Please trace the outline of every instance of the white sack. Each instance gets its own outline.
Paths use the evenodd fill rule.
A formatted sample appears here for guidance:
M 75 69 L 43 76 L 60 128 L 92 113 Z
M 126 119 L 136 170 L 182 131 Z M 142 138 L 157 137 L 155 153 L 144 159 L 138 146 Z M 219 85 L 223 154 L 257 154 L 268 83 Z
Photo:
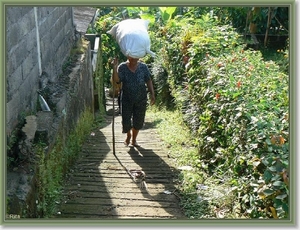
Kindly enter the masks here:
M 126 57 L 129 56 L 135 58 L 141 58 L 148 54 L 155 58 L 155 54 L 150 49 L 150 38 L 148 32 L 148 27 L 149 21 L 141 19 L 127 19 L 118 23 L 111 28 L 107 33 L 112 35 L 116 40 L 122 52 Z

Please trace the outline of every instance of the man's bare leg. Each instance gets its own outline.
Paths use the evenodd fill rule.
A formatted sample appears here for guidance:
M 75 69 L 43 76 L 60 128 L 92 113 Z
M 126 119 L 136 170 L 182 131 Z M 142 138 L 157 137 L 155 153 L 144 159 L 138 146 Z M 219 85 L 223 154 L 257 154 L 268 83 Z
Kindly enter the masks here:
M 134 146 L 139 146 L 136 140 L 137 136 L 139 132 L 139 130 L 137 130 L 134 128 L 132 128 L 132 139 L 131 144 Z

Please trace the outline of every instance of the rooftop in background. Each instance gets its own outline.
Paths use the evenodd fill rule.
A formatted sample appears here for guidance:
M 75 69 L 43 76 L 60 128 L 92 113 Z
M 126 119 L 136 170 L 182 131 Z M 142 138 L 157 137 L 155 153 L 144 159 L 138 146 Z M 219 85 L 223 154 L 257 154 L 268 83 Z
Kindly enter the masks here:
M 91 24 L 94 20 L 95 14 L 97 10 L 96 8 L 90 7 L 73 7 L 74 13 L 74 21 L 76 28 L 77 31 L 82 34 L 85 34 L 90 23 Z

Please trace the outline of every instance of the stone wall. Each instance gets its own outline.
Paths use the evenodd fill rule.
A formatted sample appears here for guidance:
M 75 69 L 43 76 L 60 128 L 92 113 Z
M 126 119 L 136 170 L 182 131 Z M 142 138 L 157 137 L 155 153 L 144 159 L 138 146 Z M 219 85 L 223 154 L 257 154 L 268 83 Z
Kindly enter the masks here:
M 49 151 L 55 143 L 56 137 L 60 137 L 63 140 L 67 140 L 70 131 L 74 129 L 81 115 L 84 110 L 93 108 L 93 84 L 90 43 L 86 42 L 84 45 L 85 52 L 76 56 L 73 67 L 68 74 L 63 77 L 65 81 L 63 86 L 58 82 L 51 86 L 52 93 L 58 96 L 50 98 L 55 102 L 57 112 L 49 111 L 40 111 L 35 114 L 26 117 L 27 124 L 22 129 L 26 135 L 27 139 L 18 144 L 23 146 L 19 153 L 28 156 L 34 151 L 30 151 L 33 140 L 42 136 L 44 144 L 46 141 L 49 147 L 45 154 L 49 154 Z M 9 199 L 7 206 L 10 214 L 15 214 L 22 215 L 22 210 L 26 210 L 28 217 L 34 217 L 37 213 L 37 208 L 36 201 L 40 195 L 37 191 L 36 178 L 36 172 L 30 169 L 35 168 L 29 164 L 23 165 L 21 164 L 12 170 L 8 170 L 6 174 L 6 194 Z M 57 88 L 59 83 L 61 87 Z
M 7 105 L 6 109 L 7 113 L 7 135 L 12 132 L 18 123 L 18 118 L 23 112 L 27 113 L 25 119 L 26 123 L 21 130 L 25 135 L 17 143 L 17 156 L 27 160 L 14 165 L 7 170 L 6 195 L 10 200 L 7 205 L 10 214 L 22 215 L 22 207 L 35 207 L 38 194 L 35 191 L 35 166 L 31 159 L 33 153 L 32 144 L 36 138 L 42 137 L 49 151 L 54 144 L 58 134 L 63 134 L 63 140 L 67 139 L 70 131 L 74 129 L 83 111 L 87 109 L 93 110 L 94 105 L 92 55 L 90 42 L 82 39 L 73 26 L 72 11 L 71 7 L 28 7 L 11 7 L 6 9 L 6 24 L 7 28 L 6 55 Z M 52 111 L 42 111 L 38 106 L 38 94 L 43 95 Z M 38 22 L 39 33 L 37 33 L 35 22 L 36 18 Z M 36 42 L 38 36 L 40 43 Z
M 7 6 L 5 10 L 6 16 L 6 83 L 7 88 L 6 127 L 6 134 L 9 135 L 18 124 L 21 114 L 30 114 L 36 111 L 38 99 L 38 92 L 50 82 L 55 82 L 62 72 L 62 68 L 64 63 L 67 59 L 75 40 L 75 28 L 73 24 L 73 16 L 72 7 L 21 7 Z

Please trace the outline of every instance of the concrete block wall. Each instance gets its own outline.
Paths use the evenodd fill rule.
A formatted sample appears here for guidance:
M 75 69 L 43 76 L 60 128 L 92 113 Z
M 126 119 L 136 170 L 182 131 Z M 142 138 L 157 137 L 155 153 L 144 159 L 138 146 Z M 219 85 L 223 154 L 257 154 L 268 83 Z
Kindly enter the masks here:
M 41 88 L 40 82 L 42 74 L 47 76 L 47 81 L 55 82 L 62 72 L 62 66 L 68 57 L 75 40 L 75 28 L 73 24 L 73 20 L 72 7 L 35 7 L 28 6 L 22 7 L 9 6 L 5 8 L 6 20 L 6 78 L 7 88 L 6 127 L 7 135 L 9 135 L 17 125 L 21 114 L 28 114 L 36 112 L 36 108 L 38 99 L 38 92 Z
M 67 140 L 69 134 L 75 127 L 84 109 L 93 109 L 93 101 L 94 95 L 91 43 L 87 41 L 80 40 L 73 24 L 72 11 L 71 7 L 30 7 L 11 7 L 6 10 L 6 70 L 7 92 L 6 124 L 8 137 L 18 123 L 18 116 L 24 112 L 31 117 L 36 117 L 37 124 L 27 123 L 27 127 L 30 132 L 43 136 L 43 141 L 48 144 L 50 150 L 55 144 L 56 137 L 62 136 L 62 140 Z M 12 202 L 8 202 L 10 212 L 21 215 L 23 208 L 29 217 L 36 217 L 37 209 L 36 199 L 40 196 L 35 187 L 35 176 L 30 165 L 21 163 L 16 169 L 7 171 L 7 182 L 6 193 Z M 45 112 L 37 111 L 38 91 L 48 92 L 53 110 Z M 18 156 L 28 157 L 27 153 L 32 154 L 30 141 L 22 140 L 18 143 Z M 73 49 L 73 63 L 68 67 L 68 71 L 62 71 L 62 67 L 69 56 L 71 50 L 75 44 L 80 45 L 80 51 Z M 36 19 L 38 21 L 39 47 L 37 41 Z

